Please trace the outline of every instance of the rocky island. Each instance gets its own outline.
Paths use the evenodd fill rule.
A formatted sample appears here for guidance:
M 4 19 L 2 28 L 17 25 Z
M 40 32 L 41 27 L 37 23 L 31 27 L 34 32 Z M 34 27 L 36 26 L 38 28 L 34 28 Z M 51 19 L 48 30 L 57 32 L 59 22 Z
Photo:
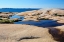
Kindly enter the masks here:
M 2 22 L 3 24 L 0 24 L 0 42 L 64 42 L 64 10 L 61 9 L 39 9 L 39 10 L 32 10 L 32 11 L 20 12 L 21 13 L 13 14 L 13 13 L 5 13 L 5 14 L 4 13 L 0 13 L 1 18 L 0 21 L 5 21 L 5 23 L 9 21 L 9 23 L 10 23 L 10 21 L 13 21 L 14 22 L 18 20 L 18 18 L 16 18 L 11 20 L 9 17 L 9 16 L 11 16 L 11 15 L 23 16 L 25 18 L 22 21 L 35 21 L 35 22 L 39 22 L 40 20 L 53 20 L 56 21 L 58 23 L 63 25 L 53 26 L 53 27 L 43 27 L 43 26 L 42 27 L 41 26 L 39 27 L 39 26 L 35 26 L 35 25 L 28 25 L 28 24 L 14 24 L 12 23 L 12 24 L 4 24 L 4 22 Z M 45 23 L 43 25 L 45 25 Z M 14 20 L 16 20 L 14 21 Z M 4 14 L 4 15 L 3 15 Z M 1 23 L 1 22 L 0 23 Z M 40 24 L 41 25 L 41 24 Z M 49 25 L 49 24 L 48 24 Z

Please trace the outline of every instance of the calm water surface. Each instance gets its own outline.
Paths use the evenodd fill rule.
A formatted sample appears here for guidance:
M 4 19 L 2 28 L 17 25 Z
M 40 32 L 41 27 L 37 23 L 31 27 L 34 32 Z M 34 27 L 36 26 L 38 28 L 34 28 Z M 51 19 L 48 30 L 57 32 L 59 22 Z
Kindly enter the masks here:
M 14 22 L 14 24 L 25 24 L 37 26 L 44 27 L 51 27 L 63 25 L 64 24 L 61 24 L 54 20 L 40 20 L 39 22 L 33 21 L 22 21 Z M 18 18 L 22 20 L 25 18 L 22 16 L 13 15 L 13 16 L 9 18 Z
M 62 25 L 62 24 L 55 22 L 57 21 L 49 20 L 40 20 L 39 22 L 31 21 L 24 21 L 14 22 L 14 24 L 25 24 L 37 26 L 44 27 L 51 27 L 58 26 Z

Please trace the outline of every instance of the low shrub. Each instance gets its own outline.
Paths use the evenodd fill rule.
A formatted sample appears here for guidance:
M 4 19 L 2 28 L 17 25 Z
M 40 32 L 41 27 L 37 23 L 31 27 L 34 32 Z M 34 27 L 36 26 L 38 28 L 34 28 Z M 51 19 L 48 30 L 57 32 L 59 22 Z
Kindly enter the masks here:
M 4 19 L 2 20 L 0 20 L 0 23 L 13 23 L 14 21 L 15 20 Z

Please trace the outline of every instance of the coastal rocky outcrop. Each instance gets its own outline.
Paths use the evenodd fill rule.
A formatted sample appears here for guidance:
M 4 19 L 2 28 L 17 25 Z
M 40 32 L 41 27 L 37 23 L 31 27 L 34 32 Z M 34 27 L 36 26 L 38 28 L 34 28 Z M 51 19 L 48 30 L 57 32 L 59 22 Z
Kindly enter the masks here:
M 18 21 L 20 20 L 17 18 L 10 19 L 12 18 L 9 17 L 11 17 L 18 12 L 0 12 L 0 24 L 4 24 L 8 23 L 6 24 L 12 23 Z
M 42 27 L 44 26 L 40 27 L 34 25 L 22 24 L 0 24 L 0 42 L 64 42 L 64 25 L 62 25 L 51 27 Z M 24 16 L 23 22 L 24 21 L 31 21 L 29 20 L 33 21 L 46 20 L 54 20 L 59 23 L 62 24 L 64 24 L 64 10 L 60 9 L 39 9 L 41 10 L 36 10 L 24 12 L 22 12 L 15 15 L 23 16 Z M 2 16 L 4 17 L 0 19 L 0 22 L 4 21 L 2 22 L 8 22 L 6 23 L 11 22 L 18 21 L 19 19 L 18 18 L 10 19 L 6 18 L 11 15 L 7 13 L 1 13 L 0 11 L 1 16 Z M 14 15 L 13 13 L 12 15 Z M 50 21 L 49 23 L 51 23 Z M 39 25 L 41 25 L 40 23 Z M 4 14 L 6 15 L 3 15 Z M 11 21 L 10 22 L 10 20 L 11 20 Z
M 52 36 L 49 32 L 49 29 L 35 26 L 28 25 L 24 25 L 18 24 L 19 25 L 15 24 L 1 24 L 0 27 L 0 42 L 58 42 L 54 40 Z
M 26 25 L 16 24 L 1 24 L 0 27 L 0 42 L 63 42 L 64 40 L 64 27 L 63 29 L 64 25 L 63 26 L 59 26 L 52 28 L 53 27 L 47 28 L 39 27 L 30 25 Z M 27 27 L 28 27 L 28 28 L 27 29 Z
M 28 20 L 26 21 L 31 20 L 37 21 L 41 19 L 42 20 L 47 19 L 60 20 L 64 20 L 63 18 L 64 16 L 64 10 L 60 9 L 42 9 L 38 10 L 30 11 L 18 13 L 17 15 L 24 16 L 25 17 L 24 19 L 25 21 Z M 35 18 L 34 19 L 34 17 L 35 17 Z
M 8 18 L 16 13 L 12 12 L 0 12 L 0 17 L 4 18 Z

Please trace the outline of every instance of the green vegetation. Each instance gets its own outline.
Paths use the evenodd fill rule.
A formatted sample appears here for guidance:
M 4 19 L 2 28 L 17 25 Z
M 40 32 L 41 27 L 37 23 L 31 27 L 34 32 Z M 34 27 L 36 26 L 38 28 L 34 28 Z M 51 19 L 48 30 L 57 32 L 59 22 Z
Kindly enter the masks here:
M 14 21 L 15 20 L 4 19 L 0 19 L 0 23 L 13 23 Z

